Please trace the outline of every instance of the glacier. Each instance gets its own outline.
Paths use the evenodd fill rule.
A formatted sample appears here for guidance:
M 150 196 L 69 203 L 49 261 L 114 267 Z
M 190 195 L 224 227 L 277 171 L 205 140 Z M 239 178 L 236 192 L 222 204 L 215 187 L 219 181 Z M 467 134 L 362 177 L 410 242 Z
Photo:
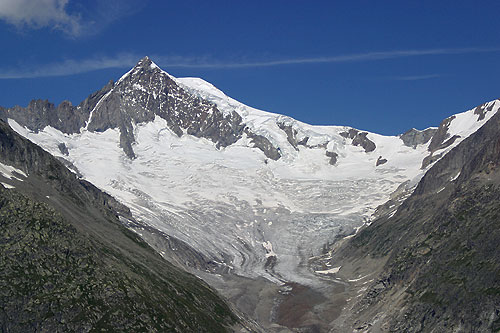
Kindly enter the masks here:
M 186 93 L 213 104 L 226 116 L 236 112 L 250 131 L 266 138 L 282 155 L 276 160 L 269 158 L 253 145 L 251 138 L 245 133 L 234 143 L 222 148 L 207 138 L 190 135 L 184 130 L 181 136 L 173 131 L 166 120 L 156 114 L 152 121 L 133 123 L 133 149 L 136 158 L 127 157 L 120 144 L 120 129 L 109 128 L 102 132 L 89 130 L 89 126 L 96 111 L 111 94 L 112 89 L 99 100 L 79 133 L 68 134 L 49 126 L 35 132 L 10 118 L 9 123 L 14 130 L 42 147 L 55 156 L 68 161 L 79 175 L 110 194 L 129 207 L 137 221 L 184 242 L 207 258 L 217 268 L 210 271 L 192 271 L 223 292 L 224 281 L 231 275 L 257 280 L 262 278 L 280 287 L 292 282 L 321 289 L 341 267 L 327 267 L 318 271 L 308 266 L 310 258 L 327 253 L 331 244 L 337 239 L 351 235 L 372 220 L 377 208 L 398 194 L 409 193 L 436 159 L 422 168 L 423 160 L 428 156 L 432 140 L 411 146 L 405 145 L 400 136 L 385 136 L 357 130 L 376 146 L 371 151 L 353 143 L 355 139 L 346 134 L 353 128 L 346 126 L 313 126 L 285 116 L 255 109 L 230 98 L 211 84 L 199 78 L 175 78 L 152 63 L 146 70 L 172 79 Z M 454 116 L 444 126 L 445 138 L 457 137 L 451 144 L 438 146 L 432 153 L 439 158 L 484 124 L 500 107 L 498 100 L 483 105 L 480 113 L 476 108 Z M 130 92 L 137 91 L 155 100 L 162 93 L 149 86 L 136 83 L 125 88 Z M 139 71 L 131 69 L 113 87 L 127 84 L 126 79 Z M 336 161 L 332 164 L 326 151 L 336 155 Z M 295 140 L 306 144 L 292 144 L 289 133 L 293 134 Z M 67 153 L 60 150 L 61 142 L 67 147 Z M 398 205 L 394 205 L 389 213 L 394 213 Z

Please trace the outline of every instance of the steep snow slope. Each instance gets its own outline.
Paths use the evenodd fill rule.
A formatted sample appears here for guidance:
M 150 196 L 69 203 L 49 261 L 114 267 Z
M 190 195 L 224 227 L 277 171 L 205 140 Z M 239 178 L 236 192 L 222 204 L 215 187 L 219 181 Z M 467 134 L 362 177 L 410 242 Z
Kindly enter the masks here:
M 81 175 L 128 205 L 135 216 L 144 223 L 184 241 L 211 259 L 219 268 L 216 272 L 227 271 L 249 277 L 263 276 L 272 281 L 292 281 L 312 285 L 318 280 L 303 264 L 308 258 L 321 252 L 324 246 L 338 236 L 351 234 L 370 219 L 376 207 L 386 201 L 402 183 L 408 188 L 418 181 L 425 171 L 421 169 L 422 162 L 429 154 L 430 141 L 409 147 L 398 137 L 390 137 L 358 131 L 342 126 L 311 126 L 288 117 L 254 109 L 228 97 L 209 83 L 197 78 L 175 78 L 159 69 L 154 63 L 149 62 L 126 73 L 96 105 L 79 133 L 67 134 L 48 126 L 36 133 L 11 120 L 10 124 L 15 130 L 52 153 L 71 162 Z M 123 127 L 109 128 L 101 132 L 88 127 L 113 95 L 113 91 L 124 91 L 132 102 L 156 100 L 162 93 L 152 82 L 138 84 L 134 76 L 152 73 L 163 81 L 173 80 L 177 85 L 175 93 L 188 95 L 195 105 L 198 99 L 215 106 L 226 118 L 237 113 L 248 132 L 243 132 L 236 142 L 222 147 L 211 139 L 188 134 L 183 128 L 182 135 L 172 130 L 171 123 L 157 113 L 149 121 L 132 121 L 134 160 L 124 153 L 122 143 Z M 441 127 L 442 137 L 435 140 L 433 152 L 434 161 L 482 125 L 500 106 L 498 100 L 484 105 L 483 113 L 472 110 L 456 116 Z M 252 135 L 264 136 L 280 153 L 281 157 L 276 160 L 267 157 L 261 149 L 255 148 Z M 438 143 L 455 135 L 461 135 L 448 145 Z M 67 152 L 60 147 L 63 142 Z

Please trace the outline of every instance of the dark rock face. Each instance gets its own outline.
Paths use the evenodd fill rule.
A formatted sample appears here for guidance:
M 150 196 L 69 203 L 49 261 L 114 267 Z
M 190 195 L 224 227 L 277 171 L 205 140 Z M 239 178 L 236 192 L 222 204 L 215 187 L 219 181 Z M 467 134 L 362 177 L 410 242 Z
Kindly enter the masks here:
M 376 166 L 377 166 L 387 163 L 387 159 L 386 159 L 381 156 L 379 156 L 376 162 Z
M 436 133 L 439 130 L 435 128 L 429 128 L 422 131 L 417 130 L 413 128 L 399 136 L 400 138 L 406 146 L 416 148 L 418 145 L 427 143 Z
M 111 128 L 118 128 L 120 132 L 120 145 L 128 157 L 134 158 L 133 144 L 134 142 L 133 125 L 153 121 L 156 115 L 166 120 L 169 128 L 180 137 L 185 133 L 199 137 L 207 138 L 216 144 L 218 148 L 229 146 L 242 137 L 244 126 L 240 116 L 235 112 L 225 116 L 214 104 L 187 93 L 167 74 L 154 65 L 150 59 L 146 57 L 141 60 L 124 79 L 116 83 L 110 82 L 99 91 L 92 94 L 77 107 L 73 107 L 69 102 L 63 102 L 56 107 L 48 101 L 34 100 L 26 108 L 16 107 L 9 109 L 0 109 L 0 120 L 10 118 L 36 132 L 49 125 L 68 134 L 79 132 L 81 128 L 87 126 L 87 130 L 101 132 Z
M 365 152 L 369 152 L 373 151 L 377 148 L 376 147 L 375 143 L 370 140 L 366 137 L 368 133 L 366 132 L 360 132 L 353 140 L 353 145 L 356 146 L 360 145 L 361 146 L 365 149 Z
M 422 162 L 421 168 L 424 169 L 430 164 L 437 160 L 442 155 L 434 155 L 435 151 L 446 148 L 453 144 L 455 140 L 460 137 L 457 134 L 450 138 L 449 136 L 448 129 L 451 122 L 456 117 L 451 115 L 451 117 L 444 119 L 441 123 L 433 137 L 429 145 L 428 149 L 430 153 Z
M 354 311 L 356 318 L 352 318 L 355 327 L 370 326 L 377 313 L 384 313 L 383 323 L 376 323 L 388 331 L 421 332 L 462 331 L 475 332 L 498 331 L 500 327 L 500 258 L 497 248 L 500 241 L 500 139 L 500 114 L 496 114 L 476 132 L 459 144 L 429 169 L 411 196 L 402 204 L 394 215 L 380 218 L 360 232 L 343 248 L 337 252 L 337 264 L 345 261 L 365 260 L 368 253 L 372 259 L 377 258 L 386 262 L 380 274 L 369 287 L 363 298 L 358 302 Z
M 66 101 L 57 106 L 45 100 L 34 100 L 25 108 L 17 106 L 9 109 L 0 108 L 0 119 L 6 121 L 9 117 L 36 133 L 49 125 L 67 134 L 79 133 L 83 127 L 90 131 L 102 132 L 108 129 L 120 129 L 120 146 L 128 157 L 132 159 L 136 157 L 133 149 L 134 139 L 134 125 L 155 120 L 156 116 L 165 119 L 170 130 L 180 137 L 185 133 L 194 136 L 208 139 L 215 143 L 217 148 L 227 147 L 241 138 L 245 127 L 239 113 L 224 114 L 211 102 L 202 99 L 187 92 L 174 81 L 170 76 L 154 65 L 149 58 L 145 57 L 121 80 L 115 83 L 111 81 L 100 90 L 92 94 L 76 107 Z M 253 139 L 255 147 L 260 149 L 270 158 L 278 160 L 281 156 L 278 147 L 274 147 L 265 137 L 251 133 L 247 128 L 246 133 Z
M 442 154 L 431 154 L 427 156 L 422 160 L 421 170 L 422 169 L 424 169 L 429 165 L 435 162 L 441 158 L 442 156 Z
M 67 155 L 69 155 L 69 151 L 67 147 L 64 143 L 60 143 L 58 146 L 58 148 L 62 154 Z
M 264 136 L 255 134 L 252 132 L 247 128 L 246 127 L 245 132 L 247 135 L 252 141 L 251 141 L 254 145 L 254 147 L 259 149 L 264 152 L 265 156 L 273 160 L 277 160 L 282 157 L 281 156 L 280 150 L 279 146 L 278 148 L 274 147 L 270 141 L 265 137 Z
M 297 136 L 298 132 L 290 125 L 286 125 L 285 123 L 281 122 L 277 122 L 278 127 L 284 131 L 287 135 L 287 139 L 290 144 L 297 150 L 298 150 L 298 145 L 308 146 L 307 145 L 308 137 L 303 138 L 302 140 L 298 140 Z
M 0 113 L 1 119 L 5 120 L 9 118 L 13 119 L 34 132 L 38 132 L 47 126 L 51 126 L 65 133 L 77 133 L 88 117 L 89 111 L 79 107 L 73 107 L 69 101 L 64 101 L 56 107 L 51 103 L 46 100 L 33 100 L 25 109 L 18 106 L 8 109 L 4 109 L 4 113 Z
M 283 130 L 287 135 L 287 140 L 297 151 L 299 150 L 298 146 L 303 146 L 307 148 L 313 148 L 311 149 L 320 148 L 326 149 L 328 142 L 312 145 L 308 144 L 309 138 L 310 137 L 306 136 L 299 140 L 298 136 L 297 138 L 298 131 L 295 129 L 290 125 L 288 125 L 283 122 L 278 121 L 276 124 L 277 124 L 279 128 Z
M 438 128 L 429 145 L 428 150 L 432 153 L 441 147 L 445 141 L 449 137 L 448 130 L 450 124 L 453 119 L 455 119 L 455 116 L 451 116 L 443 120 Z
M 486 104 L 483 104 L 475 108 L 474 113 L 475 115 L 479 115 L 478 119 L 476 120 L 480 121 L 484 119 L 487 112 L 492 111 L 493 108 L 493 104 L 492 104 L 488 107 L 486 107 Z
M 339 134 L 345 138 L 354 139 L 357 135 L 359 132 L 358 130 L 354 129 L 349 129 L 348 132 L 342 132 Z
M 236 319 L 230 309 L 207 285 L 164 260 L 137 235 L 124 227 L 118 217 L 132 218 L 128 209 L 89 183 L 78 179 L 50 154 L 15 133 L 4 123 L 0 121 L 0 161 L 25 171 L 29 176 L 22 181 L 16 181 L 14 189 L 5 189 L 0 185 L 0 258 L 0 287 L 0 327 L 7 332 L 47 331 L 52 332 L 81 331 L 145 331 L 226 332 Z
M 353 139 L 352 144 L 352 145 L 356 146 L 360 146 L 364 148 L 365 152 L 369 152 L 373 151 L 377 148 L 376 147 L 375 143 L 367 138 L 367 132 L 361 132 L 355 129 L 349 129 L 349 131 L 347 132 L 342 132 L 339 134 L 345 138 Z
M 330 157 L 329 164 L 331 165 L 335 165 L 337 163 L 338 155 L 338 154 L 334 152 L 326 151 L 326 156 L 329 157 Z
M 242 136 L 244 127 L 241 117 L 235 112 L 226 116 L 212 103 L 199 98 L 188 93 L 182 88 L 167 74 L 154 65 L 150 59 L 146 57 L 139 62 L 125 78 L 115 84 L 103 99 L 102 98 L 93 110 L 88 129 L 92 131 L 104 131 L 109 128 L 119 128 L 121 134 L 120 139 L 121 146 L 131 159 L 135 156 L 132 147 L 134 141 L 133 124 L 153 121 L 156 115 L 165 119 L 170 129 L 180 137 L 184 132 L 191 135 L 209 139 L 219 147 L 225 147 L 234 143 Z
M 69 134 L 78 133 L 88 119 L 90 112 L 104 95 L 111 90 L 113 83 L 111 80 L 107 85 L 97 92 L 92 94 L 75 108 L 69 101 L 63 101 L 58 107 L 46 100 L 34 100 L 25 108 L 17 106 L 9 109 L 0 108 L 0 119 L 7 121 L 8 117 L 22 125 L 35 132 L 42 130 L 47 126 L 53 127 L 64 133 Z

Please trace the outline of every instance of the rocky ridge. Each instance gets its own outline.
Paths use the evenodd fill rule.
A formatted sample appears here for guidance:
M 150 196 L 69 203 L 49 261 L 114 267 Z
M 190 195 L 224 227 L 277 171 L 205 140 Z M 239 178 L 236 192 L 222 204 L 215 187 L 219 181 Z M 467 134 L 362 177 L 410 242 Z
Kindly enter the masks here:
M 500 260 L 496 247 L 500 240 L 500 210 L 498 206 L 500 195 L 500 114 L 496 113 L 487 123 L 449 152 L 428 170 L 410 197 L 392 214 L 379 218 L 352 238 L 344 241 L 337 245 L 330 262 L 342 267 L 335 275 L 345 281 L 350 281 L 349 285 L 357 296 L 346 305 L 346 315 L 336 322 L 338 331 L 352 330 L 360 332 L 398 331 L 413 332 L 471 332 L 498 331 L 500 327 Z M 450 123 L 446 120 L 444 126 Z

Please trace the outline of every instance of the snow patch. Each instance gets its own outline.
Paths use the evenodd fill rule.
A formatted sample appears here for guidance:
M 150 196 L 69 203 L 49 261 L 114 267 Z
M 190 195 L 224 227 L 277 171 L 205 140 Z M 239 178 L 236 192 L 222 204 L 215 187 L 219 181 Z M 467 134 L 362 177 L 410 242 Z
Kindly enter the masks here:
M 315 271 L 315 273 L 322 274 L 335 274 L 339 272 L 342 266 L 338 266 L 340 267 L 335 267 L 327 270 L 323 270 Z
M 266 258 L 272 257 L 272 256 L 276 257 L 276 253 L 273 251 L 273 247 L 270 241 L 265 241 L 267 242 L 263 242 L 262 245 L 265 248 L 266 252 Z
M 23 171 L 14 167 L 4 164 L 0 162 L 0 174 L 6 178 L 11 179 L 19 180 L 20 181 L 24 181 L 13 173 L 16 173 L 26 178 L 28 177 Z

